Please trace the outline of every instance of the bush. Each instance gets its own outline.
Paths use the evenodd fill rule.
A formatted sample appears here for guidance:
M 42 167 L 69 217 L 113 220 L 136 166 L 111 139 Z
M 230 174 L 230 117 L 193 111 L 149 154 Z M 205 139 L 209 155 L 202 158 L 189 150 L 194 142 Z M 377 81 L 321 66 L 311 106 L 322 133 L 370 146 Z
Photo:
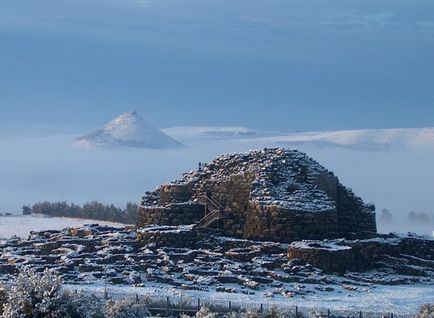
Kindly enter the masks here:
M 213 312 L 211 312 L 211 310 L 206 307 L 202 307 L 196 314 L 195 318 L 216 318 L 217 316 L 217 314 Z
M 258 311 L 253 311 L 249 310 L 245 312 L 244 311 L 241 315 L 241 318 L 262 318 L 262 316 L 260 312 Z
M 102 299 L 92 294 L 76 293 L 65 292 L 63 296 L 67 307 L 68 317 L 73 318 L 105 318 L 104 309 L 104 303 Z
M 8 288 L 3 288 L 0 284 L 0 317 L 5 318 L 130 318 L 139 318 L 151 316 L 145 305 L 137 303 L 131 300 L 109 301 L 105 302 L 102 298 L 91 294 L 63 291 L 61 287 L 61 278 L 49 269 L 39 273 L 32 269 L 25 268 L 19 274 L 13 285 Z
M 113 301 L 111 300 L 107 301 L 105 308 L 105 318 L 139 318 L 151 316 L 145 305 L 136 303 L 137 302 L 127 299 L 123 299 L 125 300 Z
M 44 317 L 51 318 L 64 317 L 66 312 L 61 291 L 61 281 L 59 277 L 55 275 L 49 269 L 42 273 L 38 273 L 32 269 L 24 269 L 18 276 L 15 283 L 7 293 L 6 304 L 4 304 L 3 317 L 8 318 L 36 317 L 34 318 Z
M 414 318 L 434 318 L 434 304 L 425 304 L 421 306 L 418 311 L 413 317 Z

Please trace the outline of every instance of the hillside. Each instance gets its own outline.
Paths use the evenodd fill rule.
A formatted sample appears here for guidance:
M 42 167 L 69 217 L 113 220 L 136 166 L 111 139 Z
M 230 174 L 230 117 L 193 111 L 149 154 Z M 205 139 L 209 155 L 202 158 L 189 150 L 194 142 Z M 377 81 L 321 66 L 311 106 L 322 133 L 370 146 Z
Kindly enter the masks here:
M 125 112 L 107 124 L 103 128 L 77 138 L 76 145 L 87 147 L 102 147 L 113 148 L 117 147 L 140 148 L 160 149 L 167 148 L 174 148 L 182 146 L 182 144 L 167 135 L 141 118 L 134 110 L 130 112 Z

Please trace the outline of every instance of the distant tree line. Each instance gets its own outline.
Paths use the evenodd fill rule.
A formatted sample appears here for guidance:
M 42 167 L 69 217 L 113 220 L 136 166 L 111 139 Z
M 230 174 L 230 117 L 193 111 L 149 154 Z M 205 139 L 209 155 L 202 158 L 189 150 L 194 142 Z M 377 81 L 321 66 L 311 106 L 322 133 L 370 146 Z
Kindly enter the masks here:
M 56 217 L 61 217 L 80 218 L 96 220 L 129 224 L 135 224 L 138 213 L 138 204 L 129 202 L 124 209 L 117 207 L 112 204 L 108 205 L 95 201 L 86 203 L 81 206 L 72 203 L 70 204 L 65 201 L 57 202 L 51 202 L 45 201 L 36 203 L 31 207 L 26 205 L 22 207 L 24 215 L 37 214 L 41 214 Z
M 408 213 L 407 218 L 411 223 L 416 223 L 425 224 L 434 223 L 434 215 L 431 215 L 431 216 L 424 212 L 416 212 L 412 211 Z M 389 224 L 392 222 L 393 216 L 391 212 L 387 209 L 382 209 L 380 214 L 378 216 L 378 221 L 384 224 Z
M 432 222 L 434 222 L 434 216 L 431 217 L 427 214 L 423 212 L 418 212 L 411 211 L 408 215 L 408 220 L 415 223 L 419 223 L 424 224 Z

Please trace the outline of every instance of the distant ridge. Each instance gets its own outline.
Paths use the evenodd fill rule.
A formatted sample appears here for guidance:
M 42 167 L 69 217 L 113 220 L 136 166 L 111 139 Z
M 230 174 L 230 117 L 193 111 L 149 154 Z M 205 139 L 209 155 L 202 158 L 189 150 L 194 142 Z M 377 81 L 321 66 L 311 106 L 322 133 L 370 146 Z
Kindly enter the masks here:
M 97 147 L 114 148 L 118 147 L 135 148 L 164 149 L 182 147 L 181 143 L 164 133 L 162 131 L 148 123 L 138 115 L 136 111 L 132 110 L 132 111 L 124 113 L 114 119 L 104 126 L 103 128 L 77 138 L 75 145 L 83 147 Z
M 353 130 L 325 131 L 315 131 L 295 133 L 288 133 L 272 131 L 257 130 L 244 127 L 197 127 L 193 126 L 191 127 L 175 127 L 163 129 L 165 133 L 177 139 L 187 141 L 202 140 L 243 139 L 248 141 L 287 147 L 307 146 L 322 147 L 337 147 L 363 151 L 381 151 L 393 148 L 425 147 L 434 148 L 434 127 L 418 128 L 365 129 Z
M 178 127 L 174 127 L 163 129 L 161 130 L 169 135 L 181 140 L 186 139 L 184 140 L 204 139 L 208 140 L 217 139 L 232 139 L 255 138 L 269 136 L 275 136 L 280 134 L 277 132 L 251 129 L 247 127 L 235 126 L 182 126 Z
M 430 127 L 428 128 L 405 128 L 383 129 L 350 130 L 315 132 L 295 133 L 278 136 L 265 137 L 256 139 L 259 141 L 266 142 L 271 142 L 286 146 L 307 145 L 311 145 L 319 147 L 327 147 L 334 146 L 357 150 L 372 151 L 379 151 L 397 147 L 402 148 L 415 147 L 422 146 L 434 148 L 434 128 Z

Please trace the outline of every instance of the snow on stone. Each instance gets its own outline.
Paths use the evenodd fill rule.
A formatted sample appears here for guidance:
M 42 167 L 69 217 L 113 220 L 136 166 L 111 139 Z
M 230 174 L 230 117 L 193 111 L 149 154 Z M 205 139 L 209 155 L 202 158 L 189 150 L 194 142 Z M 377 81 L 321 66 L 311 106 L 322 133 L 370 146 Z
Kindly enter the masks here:
M 162 231 L 166 233 L 173 233 L 188 232 L 192 230 L 195 225 L 191 223 L 191 225 L 170 226 L 164 225 L 150 225 L 145 228 L 138 229 L 137 232 L 140 233 L 149 233 L 158 232 Z
M 198 179 L 203 173 L 209 174 L 208 178 L 212 180 L 225 180 L 229 175 L 242 174 L 248 171 L 252 171 L 256 173 L 256 179 L 252 182 L 251 199 L 266 204 L 278 205 L 294 210 L 316 212 L 330 211 L 336 208 L 335 203 L 325 192 L 317 187 L 310 181 L 318 177 L 323 173 L 328 173 L 328 171 L 318 163 L 303 153 L 296 150 L 289 150 L 281 148 L 269 149 L 252 150 L 248 152 L 242 153 L 227 154 L 220 156 L 204 167 L 203 171 L 194 171 L 184 174 L 183 179 L 172 182 L 175 183 L 188 183 Z
M 174 148 L 182 146 L 179 142 L 164 133 L 141 118 L 135 111 L 131 111 L 122 114 L 110 122 L 103 128 L 80 137 L 76 141 L 75 145 L 86 147 L 106 147 L 110 148 L 117 147 L 140 148 L 162 149 L 165 148 Z
M 350 246 L 340 245 L 339 242 L 328 242 L 326 241 L 319 243 L 316 241 L 302 240 L 304 241 L 299 241 L 291 243 L 290 246 L 299 249 L 321 249 L 325 250 L 334 251 L 347 250 L 352 248 Z M 342 240 L 341 244 L 344 244 L 344 240 Z

